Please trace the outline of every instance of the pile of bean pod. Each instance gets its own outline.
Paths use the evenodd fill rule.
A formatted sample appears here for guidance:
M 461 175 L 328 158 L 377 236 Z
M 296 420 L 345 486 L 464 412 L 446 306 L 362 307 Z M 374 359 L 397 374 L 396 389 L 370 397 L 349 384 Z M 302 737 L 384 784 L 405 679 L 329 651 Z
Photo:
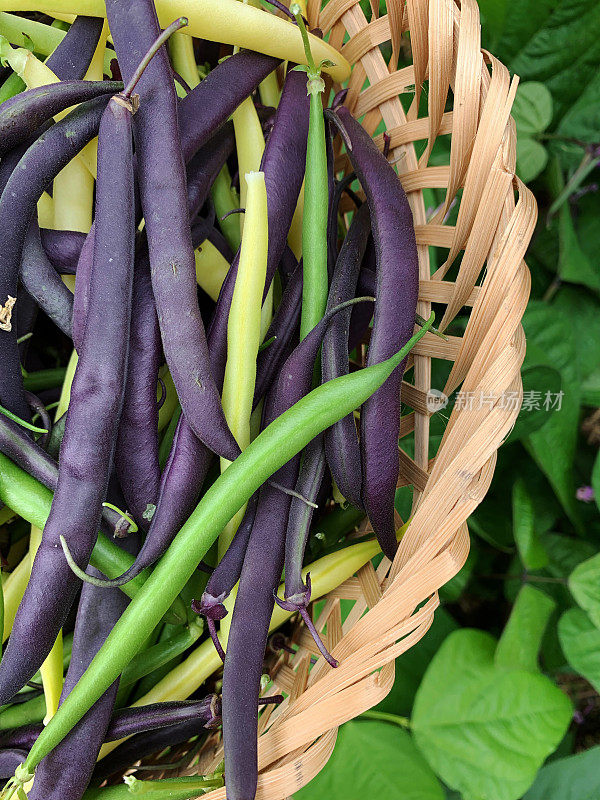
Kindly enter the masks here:
M 84 16 L 58 27 L 41 15 L 0 14 L 2 81 L 0 90 L 0 475 L 4 650 L 0 664 L 0 774 L 6 782 L 1 798 L 115 800 L 146 791 L 158 798 L 189 798 L 224 784 L 228 800 L 253 800 L 257 785 L 257 726 L 260 705 L 285 700 L 269 691 L 265 662 L 269 632 L 294 615 L 304 620 L 325 660 L 337 667 L 313 625 L 310 604 L 381 550 L 392 559 L 397 547 L 394 500 L 399 468 L 400 388 L 409 350 L 433 322 L 417 321 L 418 263 L 412 214 L 395 170 L 344 105 L 345 91 L 333 96 L 331 76 L 342 84 L 349 67 L 316 30 L 308 33 L 300 7 L 263 10 L 224 0 L 221 9 L 230 21 L 241 7 L 278 34 L 276 56 L 195 38 L 182 17 L 161 31 L 152 0 L 105 0 L 106 19 Z M 188 765 L 209 736 L 222 735 L 225 763 L 214 774 L 147 781 L 139 761 L 185 743 Z M 356 538 L 356 524 L 367 514 L 375 534 Z M 243 21 L 228 34 L 244 45 Z M 183 766 L 162 762 L 163 772 Z

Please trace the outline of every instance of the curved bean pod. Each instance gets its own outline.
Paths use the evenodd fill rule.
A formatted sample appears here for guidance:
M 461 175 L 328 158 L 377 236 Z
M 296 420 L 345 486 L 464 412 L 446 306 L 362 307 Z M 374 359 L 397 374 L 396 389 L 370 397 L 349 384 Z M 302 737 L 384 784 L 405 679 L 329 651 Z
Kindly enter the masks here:
M 276 68 L 280 62 L 278 59 L 251 51 L 241 51 L 222 61 L 189 93 L 179 102 L 178 112 L 182 151 L 186 163 L 222 127 L 242 101 L 254 92 L 260 82 Z
M 73 295 L 64 283 L 50 262 L 42 245 L 39 226 L 36 219 L 32 219 L 23 247 L 23 253 L 20 268 L 20 276 L 24 287 L 35 300 L 40 307 L 61 331 L 72 338 L 73 304 Z
M 134 248 L 133 151 L 131 133 L 131 106 L 112 99 L 102 117 L 100 128 L 92 289 L 79 361 L 73 382 L 64 436 L 61 446 L 58 482 L 51 509 L 33 565 L 30 579 L 22 602 L 17 613 L 4 657 L 0 663 L 0 703 L 10 699 L 37 670 L 52 647 L 58 631 L 63 625 L 80 583 L 71 570 L 61 551 L 59 537 L 64 536 L 77 562 L 86 566 L 96 539 L 103 501 L 106 494 L 124 387 L 130 317 Z M 106 336 L 106 308 L 111 308 L 111 336 Z M 42 617 L 38 610 L 41 602 L 47 611 Z M 58 123 L 47 135 L 58 128 Z
M 17 768 L 19 766 L 24 762 L 27 756 L 27 752 L 23 750 L 13 748 L 0 750 L 0 779 L 5 780 L 11 777 Z
M 286 248 L 287 236 L 304 176 L 309 105 L 306 93 L 306 81 L 302 74 L 292 71 L 287 76 L 271 133 L 267 141 L 260 170 L 264 172 L 267 192 L 269 248 L 268 246 L 267 273 L 264 296 L 266 295 L 276 269 Z M 222 381 L 225 366 L 227 341 L 227 321 L 237 273 L 237 255 L 222 287 L 218 302 L 208 332 L 212 371 L 218 384 Z
M 26 141 L 43 124 L 59 113 L 70 107 L 102 95 L 111 95 L 123 89 L 121 82 L 69 80 L 58 83 L 33 88 L 14 97 L 0 105 L 0 156 L 7 154 L 10 150 Z
M 325 432 L 324 441 L 327 460 L 334 479 L 343 496 L 359 509 L 362 505 L 362 466 L 356 426 L 353 415 L 349 415 Z M 368 206 L 364 204 L 355 214 L 335 265 L 328 300 L 328 309 L 355 296 L 360 267 L 370 232 L 370 220 Z M 348 308 L 333 319 L 324 336 L 322 356 L 322 380 L 326 381 L 343 374 L 348 374 L 348 334 L 352 309 Z
M 270 484 L 266 484 L 260 492 L 256 515 L 241 574 L 228 639 L 224 666 L 222 706 L 227 796 L 228 800 L 247 800 L 255 796 L 257 777 L 257 731 L 260 684 L 269 626 L 274 607 L 274 592 L 278 586 L 283 565 L 286 522 L 291 498 Z M 279 485 L 292 488 L 297 474 L 299 457 L 295 457 L 274 475 Z
M 298 73 L 290 73 L 286 81 L 274 127 L 266 146 L 262 164 L 267 190 L 269 244 L 267 267 L 267 283 L 271 281 L 279 260 L 286 248 L 286 237 L 303 177 L 308 119 L 308 105 L 304 85 Z M 183 413 L 178 423 L 168 461 L 163 472 L 157 507 L 148 535 L 138 558 L 138 564 L 117 580 L 124 582 L 152 563 L 163 554 L 197 500 L 212 458 L 210 452 L 195 435 Z M 227 335 L 227 322 L 237 271 L 237 256 L 222 288 L 209 331 L 209 345 L 211 369 L 219 385 L 222 381 L 225 367 Z M 285 171 L 286 177 L 283 182 L 279 176 Z
M 368 366 L 382 362 L 409 340 L 413 332 L 418 293 L 418 258 L 413 220 L 410 206 L 395 171 L 377 148 L 370 137 L 343 105 L 330 117 L 341 124 L 348 139 L 348 155 L 365 192 L 370 211 L 377 266 L 376 304 L 373 327 L 367 359 Z M 399 468 L 398 441 L 400 418 L 400 391 L 404 364 L 401 364 L 376 394 L 366 402 L 361 412 L 361 443 L 363 474 L 362 499 L 383 552 L 392 559 L 397 548 L 394 520 L 394 499 Z
M 206 728 L 216 727 L 220 721 L 220 701 L 214 703 L 214 707 L 211 711 L 211 716 L 195 715 L 194 719 L 143 733 L 138 733 L 120 745 L 107 757 L 103 758 L 96 766 L 93 777 L 95 783 L 100 782 L 111 775 L 121 773 L 137 761 L 155 753 L 159 753 L 167 747 L 174 747 L 204 732 Z
M 91 62 L 102 31 L 103 18 L 78 15 L 71 25 L 64 38 L 58 46 L 50 55 L 45 63 L 61 81 L 83 79 Z M 120 91 L 122 87 L 120 87 L 114 91 Z
M 296 268 L 290 277 L 285 288 L 279 305 L 270 326 L 265 335 L 265 342 L 273 339 L 272 343 L 260 352 L 257 361 L 257 371 L 254 400 L 255 408 L 266 393 L 281 365 L 289 353 L 292 341 L 297 332 L 302 298 L 302 266 L 296 263 Z
M 156 504 L 159 493 L 160 479 L 158 427 L 158 408 L 156 400 L 156 387 L 162 354 L 158 321 L 152 289 L 148 257 L 145 253 L 138 255 L 135 261 L 126 391 L 120 418 L 115 458 L 116 471 L 127 506 L 136 521 L 145 528 L 149 526 L 148 516 L 150 508 Z
M 239 448 L 226 423 L 214 378 L 211 372 L 205 333 L 198 306 L 194 258 L 190 232 L 184 169 L 177 118 L 176 97 L 166 50 L 163 46 L 148 66 L 137 87 L 141 105 L 134 118 L 139 188 L 145 220 L 150 259 L 152 284 L 165 355 L 187 420 L 198 437 L 215 452 L 232 461 L 239 455 Z M 106 11 L 122 73 L 128 80 L 160 32 L 153 3 L 149 0 L 141 0 L 131 7 L 117 0 L 107 0 Z
M 116 680 L 79 722 L 61 744 L 45 757 L 38 767 L 33 787 L 29 793 L 30 800 L 80 800 L 90 780 L 99 750 L 105 738 L 113 710 L 118 684 Z M 104 642 L 108 634 L 127 606 L 128 600 L 119 590 L 112 590 L 108 595 L 92 585 L 87 584 L 83 586 L 76 619 L 71 659 L 61 696 L 61 702 L 68 695 Z
M 206 618 L 210 635 L 220 656 L 224 660 L 225 655 L 219 640 L 216 629 L 215 622 L 226 617 L 227 611 L 223 602 L 230 594 L 240 577 L 247 547 L 253 527 L 256 514 L 258 499 L 258 494 L 254 494 L 249 501 L 243 518 L 231 543 L 211 575 L 199 602 L 194 600 L 192 604 L 192 609 Z
M 102 96 L 80 105 L 66 117 L 43 133 L 27 150 L 18 163 L 8 180 L 0 199 L 0 229 L 6 246 L 0 248 L 0 303 L 5 304 L 6 298 L 16 297 L 17 281 L 23 246 L 29 225 L 36 208 L 37 201 L 47 185 L 55 176 L 97 133 L 101 115 L 109 100 L 108 96 Z M 22 393 L 22 380 L 15 334 L 5 326 L 0 332 L 0 356 L 4 365 L 4 379 L 0 388 L 0 403 L 21 417 L 27 418 L 28 412 Z M 27 169 L 28 180 L 24 181 L 21 174 Z
M 84 337 L 85 327 L 89 302 L 93 263 L 95 235 L 95 222 L 92 226 L 83 243 L 77 264 L 74 297 L 73 302 L 72 337 L 75 348 L 79 352 Z
M 202 147 L 196 153 L 186 165 L 188 205 L 190 218 L 194 218 L 204 204 L 209 195 L 211 186 L 233 150 L 234 144 L 233 125 L 226 124 Z
M 51 263 L 56 270 L 64 274 L 75 274 L 78 260 L 85 240 L 87 235 L 83 233 L 75 231 L 62 231 L 40 228 L 42 244 L 47 255 Z

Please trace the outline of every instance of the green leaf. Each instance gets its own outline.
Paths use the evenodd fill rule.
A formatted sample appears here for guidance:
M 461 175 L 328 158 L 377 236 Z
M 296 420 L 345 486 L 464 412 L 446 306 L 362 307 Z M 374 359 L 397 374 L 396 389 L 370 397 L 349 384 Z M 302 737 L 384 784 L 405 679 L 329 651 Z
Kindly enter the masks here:
M 585 612 L 577 607 L 566 611 L 561 617 L 558 623 L 558 635 L 563 652 L 571 667 L 593 685 L 596 691 L 600 691 L 600 631 Z
M 506 41 L 501 41 L 497 55 L 506 61 L 506 50 L 511 51 L 509 62 L 512 70 L 525 81 L 539 81 L 544 83 L 553 95 L 555 120 L 560 119 L 584 93 L 587 86 L 597 77 L 597 67 L 600 62 L 600 4 L 595 0 L 563 0 L 559 3 L 547 0 L 539 4 L 540 8 L 536 9 L 536 3 L 529 1 L 512 5 L 506 19 L 513 32 L 513 42 L 518 42 L 516 47 L 506 46 Z M 512 21 L 513 8 L 517 18 Z
M 581 387 L 581 399 L 582 405 L 596 407 L 600 406 L 600 367 L 589 374 L 583 379 Z
M 594 624 L 600 629 L 600 553 L 579 564 L 571 573 L 568 580 L 569 589 L 578 605 L 587 613 Z
M 433 769 L 449 787 L 460 792 L 465 800 L 517 800 L 531 785 L 540 766 L 561 740 L 570 722 L 572 710 L 570 700 L 545 676 L 524 671 L 498 669 L 493 662 L 497 642 L 488 633 L 464 628 L 450 635 L 435 656 L 423 680 L 416 697 L 413 715 L 415 741 Z
M 553 111 L 553 103 L 551 94 L 543 83 L 531 81 L 519 84 L 511 113 L 516 123 L 518 136 L 530 136 L 543 132 L 552 121 Z
M 521 136 L 517 141 L 517 173 L 523 182 L 527 183 L 535 179 L 544 169 L 548 161 L 548 154 L 546 148 L 539 142 L 528 136 Z
M 560 608 L 567 608 L 572 606 L 572 597 L 567 585 L 567 578 L 577 565 L 594 555 L 596 548 L 589 542 L 575 538 L 553 533 L 546 533 L 543 537 L 544 546 L 549 555 L 550 563 L 539 573 L 543 576 L 566 580 L 564 584 L 560 582 L 539 584 L 539 588 L 554 598 Z
M 422 678 L 431 660 L 441 644 L 458 626 L 452 616 L 442 607 L 436 610 L 431 627 L 419 642 L 398 658 L 395 663 L 395 680 L 390 693 L 374 709 L 402 716 L 410 715 L 416 693 Z
M 516 441 L 522 439 L 543 427 L 555 412 L 555 409 L 545 402 L 547 392 L 552 396 L 556 396 L 562 389 L 562 379 L 559 371 L 549 366 L 540 365 L 523 369 L 522 373 L 523 387 L 523 403 L 514 427 L 507 441 Z
M 550 15 L 555 4 L 555 0 L 524 0 L 517 4 L 511 4 L 501 0 L 506 7 L 503 19 L 503 24 L 493 52 L 506 63 L 510 63 L 521 49 L 525 47 L 536 31 L 542 27 Z M 492 4 L 498 0 L 486 0 L 487 4 Z
M 580 396 L 579 387 L 580 377 L 573 327 L 567 316 L 540 302 L 530 304 L 524 316 L 523 322 L 527 338 L 535 345 L 535 352 L 544 354 L 546 364 L 560 371 L 565 392 L 560 401 L 560 410 L 556 409 L 543 427 L 526 438 L 524 444 L 548 479 L 567 514 L 579 532 L 583 532 L 575 497 L 575 486 L 572 468 L 578 431 Z
M 594 747 L 586 751 L 560 759 L 544 766 L 539 772 L 534 784 L 522 800 L 596 800 L 600 795 L 600 747 Z
M 555 297 L 550 308 L 567 320 L 571 330 L 571 339 L 576 342 L 575 353 L 576 359 L 579 366 L 579 374 L 583 377 L 600 367 L 600 349 L 597 344 L 600 339 L 600 302 L 596 296 L 579 287 L 571 286 L 563 286 Z
M 524 670 L 535 673 L 539 672 L 538 661 L 538 655 L 543 635 L 555 605 L 554 601 L 546 594 L 525 583 L 519 592 L 509 618 L 497 646 L 495 656 L 495 663 L 497 667 Z
M 512 495 L 513 527 L 515 540 L 523 564 L 527 570 L 535 570 L 543 568 L 549 562 L 549 557 L 536 532 L 536 522 L 533 501 L 524 480 L 520 478 L 514 483 Z
M 596 143 L 600 137 L 600 73 L 596 67 L 596 73 L 590 76 L 591 80 L 575 102 L 568 108 L 557 129 L 557 133 L 563 136 L 574 138 L 590 143 Z
M 464 565 L 456 575 L 449 581 L 441 587 L 439 591 L 440 597 L 443 602 L 456 602 L 461 596 L 472 576 L 476 561 L 477 555 L 475 550 L 471 550 Z
M 596 290 L 600 290 L 600 271 L 594 266 L 582 249 L 576 232 L 573 223 L 570 205 L 566 203 L 559 209 L 559 249 L 558 274 L 563 281 L 580 284 Z
M 340 728 L 336 745 L 330 760 L 324 769 L 304 788 L 294 793 L 295 800 L 361 800 L 376 796 L 386 800 L 444 800 L 444 792 L 439 782 L 416 747 L 410 734 L 398 727 L 389 723 L 367 720 L 356 720 L 347 723 Z

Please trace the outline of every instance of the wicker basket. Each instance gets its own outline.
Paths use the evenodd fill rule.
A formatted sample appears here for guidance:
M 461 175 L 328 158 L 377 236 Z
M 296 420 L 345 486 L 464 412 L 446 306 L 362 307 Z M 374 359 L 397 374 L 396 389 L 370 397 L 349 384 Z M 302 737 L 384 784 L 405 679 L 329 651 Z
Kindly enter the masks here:
M 308 671 L 317 649 L 307 631 L 299 629 L 297 654 L 282 657 L 274 673 L 275 689 L 288 695 L 279 707 L 267 706 L 260 719 L 258 799 L 277 800 L 288 797 L 313 778 L 326 763 L 335 745 L 337 726 L 375 705 L 387 695 L 394 681 L 394 660 L 413 645 L 427 632 L 439 601 L 437 590 L 460 570 L 470 549 L 466 519 L 484 497 L 493 475 L 497 450 L 515 422 L 522 395 L 520 369 L 526 345 L 520 321 L 528 299 L 531 278 L 523 260 L 536 220 L 536 204 L 531 193 L 515 174 L 516 132 L 510 112 L 518 82 L 496 58 L 481 49 L 479 13 L 475 0 L 387 0 L 388 15 L 378 18 L 379 0 L 373 0 L 370 21 L 357 0 L 330 0 L 319 15 L 320 0 L 307 0 L 310 25 L 318 25 L 353 65 L 346 103 L 371 134 L 383 120 L 391 139 L 390 160 L 395 163 L 413 209 L 420 260 L 420 315 L 429 316 L 431 304 L 444 304 L 443 329 L 465 305 L 473 308 L 463 336 L 443 340 L 429 333 L 414 348 L 414 384 L 404 383 L 403 398 L 414 412 L 403 419 L 401 438 L 414 431 L 414 458 L 401 451 L 401 484 L 414 486 L 413 516 L 393 564 L 384 559 L 376 571 L 370 562 L 328 595 L 316 624 L 341 665 L 333 671 L 322 658 Z M 447 395 L 460 386 L 464 397 L 474 397 L 476 402 L 455 404 L 435 458 L 429 459 L 429 424 L 432 411 L 428 406 L 432 358 L 454 362 L 444 391 Z M 428 166 L 429 155 L 437 138 L 451 136 L 449 166 Z M 428 221 L 423 198 L 425 188 L 447 188 L 445 203 Z M 213 769 L 223 756 L 218 739 L 189 773 Z M 439 248 L 447 260 L 431 275 L 428 248 Z M 411 48 L 413 65 L 396 70 L 400 49 Z M 455 225 L 443 224 L 451 201 L 460 202 Z M 353 609 L 342 625 L 340 599 L 354 601 Z M 454 282 L 443 279 L 461 252 L 462 258 Z M 414 98 L 406 115 L 398 96 L 404 93 Z M 391 42 L 392 57 L 388 65 L 379 46 Z M 413 143 L 426 142 L 424 154 L 417 160 Z M 225 788 L 206 795 L 213 800 L 223 800 Z M 418 117 L 418 106 L 429 108 L 427 117 Z M 445 111 L 451 96 L 453 111 Z

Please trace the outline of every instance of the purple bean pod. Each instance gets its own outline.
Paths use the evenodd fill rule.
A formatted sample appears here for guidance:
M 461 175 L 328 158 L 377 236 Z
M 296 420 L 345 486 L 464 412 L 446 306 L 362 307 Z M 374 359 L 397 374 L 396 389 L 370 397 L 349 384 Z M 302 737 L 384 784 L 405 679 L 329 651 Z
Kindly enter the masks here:
M 79 351 L 83 342 L 90 294 L 94 253 L 95 231 L 95 222 L 94 222 L 82 245 L 77 265 L 74 296 L 73 303 L 72 336 L 75 349 Z
M 168 747 L 174 747 L 217 726 L 220 722 L 221 711 L 219 698 L 215 695 L 209 695 L 204 702 L 206 711 L 200 714 L 195 713 L 193 719 L 135 735 L 116 748 L 110 755 L 99 761 L 95 768 L 93 777 L 94 783 L 98 783 L 110 776 L 117 773 L 121 774 L 134 763 L 155 753 L 159 753 Z
M 146 253 L 137 256 L 135 261 L 127 381 L 127 387 L 122 408 L 115 454 L 115 468 L 127 507 L 141 527 L 148 528 L 150 510 L 157 502 L 160 483 L 158 424 L 158 406 L 156 400 L 156 388 L 162 353 L 159 327 L 151 284 L 149 262 Z
M 124 709 L 114 712 L 106 733 L 105 741 L 114 741 L 141 733 L 201 719 L 205 728 L 215 727 L 220 721 L 220 699 L 218 695 L 212 694 L 199 701 L 179 701 L 165 702 Z
M 289 355 L 299 324 L 302 295 L 302 265 L 296 263 L 296 268 L 290 277 L 282 295 L 281 301 L 275 313 L 270 326 L 265 336 L 265 342 L 274 339 L 268 346 L 259 353 L 257 361 L 257 370 L 254 399 L 254 407 L 256 407 L 267 391 L 283 362 Z
M 27 751 L 14 748 L 9 749 L 4 749 L 0 750 L 0 780 L 6 780 L 14 775 L 15 770 L 24 762 L 27 756 Z
M 89 16 L 78 15 L 70 27 L 62 41 L 48 58 L 46 64 L 61 81 L 74 80 L 80 80 L 84 78 L 92 59 L 102 31 L 103 19 Z M 120 91 L 122 87 L 118 87 L 115 91 Z
M 54 493 L 58 480 L 58 463 L 40 445 L 31 438 L 23 427 L 4 416 L 0 414 L 0 451 Z M 123 525 L 123 518 L 111 508 L 103 508 L 101 524 L 101 528 L 109 537 L 115 535 L 115 531 Z
M 216 136 L 212 137 L 191 159 L 186 165 L 188 205 L 190 218 L 194 218 L 208 198 L 212 184 L 229 156 L 233 152 L 234 142 L 233 125 L 229 123 L 223 126 Z
M 325 452 L 333 477 L 343 496 L 354 505 L 361 509 L 362 470 L 360 450 L 354 416 L 350 414 L 328 429 L 324 434 Z M 370 231 L 369 207 L 365 204 L 355 214 L 334 268 L 327 304 L 328 310 L 355 296 L 359 272 Z M 324 382 L 349 373 L 348 350 L 348 339 L 351 314 L 354 309 L 348 308 L 334 318 L 324 335 L 322 357 L 322 378 Z
M 24 751 L 29 751 L 43 728 L 43 724 L 30 724 L 0 733 L 0 748 L 5 749 L 20 749 Z
M 103 95 L 111 95 L 123 89 L 120 82 L 72 80 L 34 88 L 17 95 L 1 104 L 0 109 L 0 156 L 6 155 L 9 151 L 25 142 L 42 125 L 67 108 Z
M 197 151 L 206 144 L 227 121 L 233 112 L 281 62 L 277 59 L 251 51 L 242 51 L 231 56 L 220 63 L 184 98 L 179 101 L 178 110 L 181 144 L 184 159 L 187 163 Z
M 286 523 L 291 497 L 267 482 L 261 489 L 251 536 L 247 547 L 237 593 L 229 634 L 223 674 L 223 733 L 225 753 L 225 774 L 228 800 L 248 800 L 255 796 L 257 777 L 257 731 L 260 684 L 270 621 L 274 604 L 273 594 L 279 582 L 283 565 Z M 298 455 L 272 476 L 278 484 L 292 489 L 297 475 L 299 459 Z
M 36 203 L 46 187 L 56 175 L 97 133 L 101 115 L 108 101 L 108 96 L 103 96 L 82 104 L 62 120 L 43 133 L 27 150 L 8 179 L 0 200 L 0 230 L 4 244 L 0 249 L 0 304 L 6 303 L 8 297 L 17 297 L 17 283 L 23 247 L 30 222 L 36 210 Z M 4 328 L 0 333 L 0 357 L 4 370 L 2 384 L 0 388 L 0 403 L 19 416 L 27 420 L 28 410 L 22 393 L 22 380 L 15 331 Z M 23 173 L 26 169 L 28 179 L 23 181 Z
M 247 800 L 255 796 L 257 780 L 257 723 L 260 682 L 269 626 L 274 603 L 274 594 L 279 582 L 283 566 L 286 531 L 291 498 L 283 489 L 294 490 L 301 461 L 298 454 L 279 470 L 261 489 L 252 530 L 245 554 L 228 640 L 223 676 L 223 729 L 228 800 Z M 286 361 L 267 397 L 262 423 L 264 427 L 310 392 L 314 366 L 326 327 L 333 311 L 311 330 Z
M 38 223 L 34 216 L 31 221 L 24 244 L 20 270 L 21 281 L 27 291 L 35 300 L 39 306 L 59 329 L 68 336 L 72 337 L 73 305 L 73 295 L 64 283 L 50 262 L 42 245 Z
M 207 238 L 228 262 L 231 263 L 235 255 L 226 239 L 220 231 L 214 227 L 209 232 Z
M 90 780 L 99 750 L 105 738 L 113 710 L 119 681 L 115 681 L 71 731 L 50 754 L 43 759 L 37 767 L 33 787 L 28 796 L 30 800 L 80 800 Z M 116 588 L 107 595 L 93 585 L 85 584 L 82 589 L 75 625 L 72 654 L 61 696 L 61 703 L 87 668 L 127 606 L 128 598 Z M 102 574 L 94 570 L 96 578 Z
M 286 81 L 275 124 L 266 146 L 262 164 L 266 179 L 269 208 L 269 246 L 268 267 L 271 271 L 269 282 L 286 247 L 287 234 L 303 178 L 308 120 L 308 105 L 305 86 L 298 73 L 290 73 Z M 135 565 L 116 581 L 121 583 L 131 579 L 145 566 L 152 564 L 167 548 L 179 527 L 189 514 L 196 502 L 213 456 L 194 434 L 186 417 L 182 414 L 177 427 L 168 461 L 163 472 L 157 508 L 145 543 Z M 211 369 L 219 385 L 222 384 L 226 354 L 227 321 L 237 266 L 237 256 L 226 280 L 227 287 L 221 293 L 209 332 L 209 345 Z M 238 56 L 231 56 L 222 66 Z M 278 179 L 284 173 L 285 180 Z
M 63 274 L 75 274 L 77 265 L 83 245 L 87 236 L 85 233 L 70 231 L 62 231 L 42 228 L 40 231 L 42 243 L 47 256 L 54 268 L 59 272 Z
M 217 566 L 212 572 L 200 601 L 192 601 L 192 608 L 194 612 L 205 617 L 210 635 L 217 650 L 223 661 L 225 656 L 217 634 L 215 622 L 224 618 L 228 614 L 223 602 L 229 595 L 239 579 L 241 572 L 248 543 L 253 527 L 258 501 L 258 493 L 255 493 L 248 503 L 242 520 L 231 543 Z
M 275 592 L 274 597 L 276 603 L 285 610 L 294 613 L 299 612 L 321 653 L 332 667 L 337 667 L 338 663 L 330 654 L 323 643 L 308 611 L 311 599 L 311 587 L 310 574 L 307 574 L 306 584 L 302 578 L 302 568 L 304 555 L 316 502 L 324 477 L 326 464 L 324 443 L 322 435 L 315 439 L 305 448 L 302 464 L 295 491 L 300 496 L 292 498 L 289 512 L 285 546 L 285 597 L 282 601 Z
M 9 701 L 35 673 L 52 647 L 59 629 L 63 626 L 81 581 L 71 572 L 59 540 L 64 537 L 76 562 L 85 567 L 94 546 L 108 484 L 124 389 L 129 332 L 134 254 L 133 150 L 131 132 L 131 111 L 127 104 L 111 100 L 100 123 L 92 289 L 78 365 L 75 373 L 61 448 L 58 480 L 50 512 L 25 593 L 16 615 L 11 635 L 0 668 L 0 704 Z M 110 308 L 110 335 L 107 335 L 107 312 Z
M 403 347 L 413 334 L 418 292 L 418 259 L 413 219 L 409 203 L 393 168 L 378 150 L 371 138 L 345 107 L 341 107 L 331 116 L 338 120 L 348 140 L 348 155 L 365 192 L 370 211 L 377 266 L 376 302 L 373 327 L 367 359 L 367 365 L 381 362 Z M 394 520 L 394 500 L 399 468 L 398 443 L 400 420 L 400 392 L 405 360 L 364 404 L 361 413 L 361 448 L 363 471 L 362 500 L 382 549 L 392 559 L 397 548 Z
M 176 96 L 166 49 L 163 45 L 151 61 L 137 85 L 141 105 L 134 118 L 138 181 L 149 250 L 152 284 L 165 355 L 186 419 L 198 437 L 215 452 L 233 461 L 239 454 L 239 447 L 226 422 L 217 387 L 211 371 L 205 332 L 198 305 L 194 257 L 190 231 L 184 166 L 178 125 Z M 133 5 L 114 0 L 106 2 L 107 15 L 123 77 L 130 79 L 141 60 L 161 32 L 152 0 L 139 0 Z
M 363 342 L 373 315 L 374 305 L 365 303 L 357 306 L 353 309 L 349 326 L 348 349 L 350 353 Z M 366 250 L 359 276 L 356 290 L 358 295 L 375 296 L 376 288 L 376 278 L 375 269 L 371 269 L 371 261 L 375 267 L 375 250 L 372 236 L 369 236 Z
M 274 126 L 267 141 L 260 169 L 265 173 L 268 213 L 268 240 L 267 273 L 265 287 L 265 297 L 286 247 L 287 236 L 304 176 L 308 127 L 309 103 L 306 93 L 306 79 L 303 73 L 293 71 L 288 73 L 277 111 Z M 223 284 L 208 332 L 209 346 L 212 370 L 218 385 L 222 384 L 225 369 L 227 342 L 227 322 L 237 274 L 238 253 Z

